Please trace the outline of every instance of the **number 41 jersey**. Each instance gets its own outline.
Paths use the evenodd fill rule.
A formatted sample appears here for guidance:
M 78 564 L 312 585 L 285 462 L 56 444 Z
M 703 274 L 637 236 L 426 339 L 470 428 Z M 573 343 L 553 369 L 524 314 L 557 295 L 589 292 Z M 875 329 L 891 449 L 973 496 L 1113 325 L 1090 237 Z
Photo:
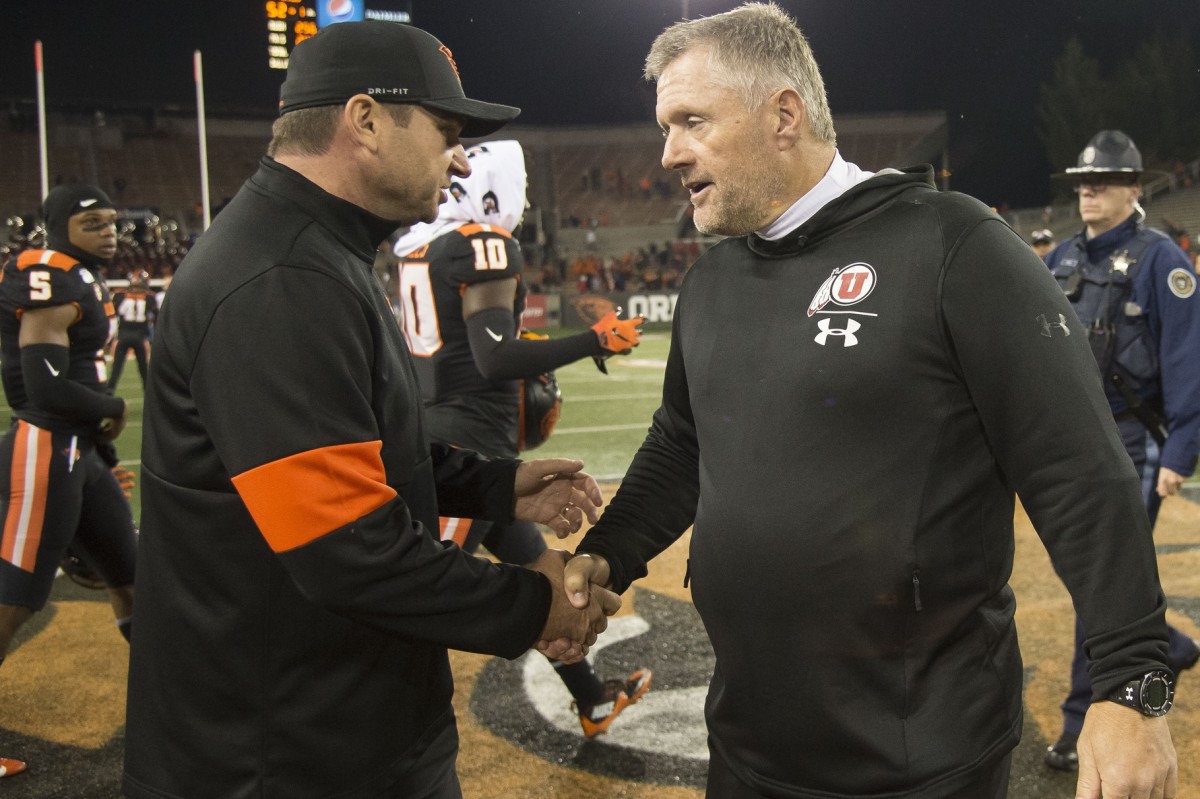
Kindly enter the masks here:
M 516 402 L 518 380 L 490 382 L 481 374 L 473 358 L 466 324 L 463 317 L 463 295 L 468 287 L 478 283 L 509 278 L 516 278 L 512 319 L 505 330 L 486 330 L 496 341 L 517 335 L 527 291 L 521 279 L 523 262 L 519 244 L 506 230 L 485 224 L 466 224 L 446 233 L 399 260 L 399 294 L 404 332 L 414 360 L 425 404 L 429 405 L 448 398 L 469 395 Z
M 68 378 L 94 390 L 103 391 L 107 381 L 107 371 L 102 350 L 111 337 L 115 323 L 111 296 L 103 282 L 88 266 L 65 254 L 51 250 L 26 250 L 5 266 L 0 284 L 0 342 L 3 386 L 9 403 L 17 417 L 43 429 L 69 431 L 80 427 L 79 421 L 64 418 L 32 406 L 27 395 L 21 368 L 19 337 L 22 316 L 26 311 L 73 304 L 77 310 L 76 321 L 68 328 L 69 346 Z

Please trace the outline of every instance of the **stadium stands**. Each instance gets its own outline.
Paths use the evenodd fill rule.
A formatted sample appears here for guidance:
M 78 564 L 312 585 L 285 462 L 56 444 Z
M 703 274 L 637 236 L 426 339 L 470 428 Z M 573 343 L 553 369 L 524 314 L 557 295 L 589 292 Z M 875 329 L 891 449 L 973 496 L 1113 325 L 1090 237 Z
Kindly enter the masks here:
M 593 223 L 613 227 L 675 223 L 688 199 L 678 180 L 660 167 L 662 137 L 655 125 L 647 124 L 580 128 L 507 128 L 504 135 L 519 139 L 527 150 L 531 200 L 543 210 L 542 221 L 552 236 L 558 229 Z M 162 217 L 173 217 L 190 226 L 199 223 L 196 207 L 200 200 L 198 142 L 194 118 L 161 112 L 111 113 L 102 115 L 50 114 L 48 152 L 50 179 L 92 182 L 108 191 L 122 206 L 152 208 Z M 945 114 L 847 116 L 838 119 L 839 145 L 845 156 L 868 169 L 940 159 L 946 140 Z M 210 200 L 214 206 L 236 192 L 263 153 L 270 136 L 269 119 L 209 119 L 207 125 Z M 36 130 L 26 122 L 0 131 L 0 150 L 10 155 L 0 179 L 0 213 L 30 214 L 40 201 Z

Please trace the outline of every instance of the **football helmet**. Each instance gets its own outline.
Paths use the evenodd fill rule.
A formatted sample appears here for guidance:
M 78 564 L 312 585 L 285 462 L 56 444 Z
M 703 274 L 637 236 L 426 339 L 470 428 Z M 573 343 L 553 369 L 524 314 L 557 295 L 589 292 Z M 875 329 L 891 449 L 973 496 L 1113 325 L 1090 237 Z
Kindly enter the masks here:
M 562 395 L 553 371 L 531 378 L 520 380 L 520 398 L 517 441 L 518 451 L 528 451 L 542 445 L 552 434 L 561 413 Z
M 104 589 L 106 585 L 103 577 L 88 564 L 74 546 L 70 546 L 60 562 L 60 568 L 71 580 L 82 587 L 94 590 Z

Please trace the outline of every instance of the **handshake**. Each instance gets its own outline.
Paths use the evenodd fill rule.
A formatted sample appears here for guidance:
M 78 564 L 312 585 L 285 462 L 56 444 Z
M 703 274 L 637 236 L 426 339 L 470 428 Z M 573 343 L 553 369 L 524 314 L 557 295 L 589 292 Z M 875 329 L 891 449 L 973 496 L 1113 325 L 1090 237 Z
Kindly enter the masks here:
M 602 558 L 584 555 L 574 557 L 565 551 L 551 549 L 526 567 L 542 574 L 550 581 L 552 589 L 551 606 L 536 648 L 548 657 L 568 663 L 581 661 L 600 633 L 606 629 L 608 618 L 622 607 L 619 596 L 603 587 L 609 580 L 609 564 Z M 583 461 L 571 459 L 554 458 L 525 461 L 518 465 L 514 488 L 514 517 L 547 525 L 560 540 L 579 531 L 585 519 L 592 523 L 597 521 L 603 497 L 594 478 L 582 470 Z
M 550 581 L 552 588 L 551 607 L 536 649 L 547 657 L 570 664 L 582 660 L 600 633 L 607 628 L 608 617 L 616 613 L 622 604 L 619 596 L 602 586 L 608 581 L 608 567 L 604 559 L 587 555 L 574 556 L 562 550 L 550 549 L 527 567 L 546 576 Z

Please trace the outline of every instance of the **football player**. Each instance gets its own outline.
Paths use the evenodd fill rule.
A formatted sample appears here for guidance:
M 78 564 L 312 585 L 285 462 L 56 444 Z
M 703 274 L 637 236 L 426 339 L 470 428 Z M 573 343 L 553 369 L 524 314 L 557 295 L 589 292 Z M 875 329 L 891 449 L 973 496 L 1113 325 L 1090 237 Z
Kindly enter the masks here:
M 114 301 L 118 322 L 118 331 L 112 355 L 112 365 L 109 386 L 115 392 L 129 352 L 133 351 L 144 387 L 149 362 L 151 337 L 158 306 L 156 295 L 148 286 L 149 274 L 141 269 L 136 269 L 130 274 L 128 288 L 115 293 Z
M 130 506 L 109 467 L 116 465 L 112 442 L 126 426 L 126 403 L 108 391 L 103 353 L 111 333 L 112 299 L 98 271 L 116 252 L 116 213 L 107 195 L 91 186 L 64 185 L 53 188 L 44 201 L 47 249 L 28 249 L 5 266 L 0 286 L 0 343 L 3 385 L 13 413 L 12 427 L 0 438 L 0 626 L 0 664 L 18 628 L 46 604 L 59 566 L 69 547 L 104 579 L 121 635 L 130 639 L 134 580 L 135 532 Z M 20 761 L 0 759 L 0 777 L 25 770 Z
M 526 206 L 526 175 L 523 152 L 517 141 L 494 141 L 468 149 L 471 176 L 457 180 L 434 222 L 416 225 L 398 240 L 394 250 L 399 259 L 399 290 L 403 329 L 416 363 L 431 439 L 497 457 L 512 457 L 544 440 L 553 424 L 552 418 L 524 419 L 525 408 L 555 415 L 558 403 L 545 401 L 547 392 L 556 395 L 550 370 L 592 356 L 603 371 L 606 356 L 629 353 L 639 343 L 643 316 L 623 320 L 612 310 L 584 333 L 557 339 L 521 337 L 520 325 L 527 291 L 522 279 L 523 257 L 514 233 Z M 586 738 L 605 732 L 624 708 L 640 699 L 650 687 L 652 671 L 640 668 L 626 678 L 601 681 L 586 660 L 574 665 L 553 664 L 571 693 Z M 517 521 L 505 526 L 466 519 L 442 518 L 442 540 L 452 540 L 471 553 L 482 544 L 504 563 L 532 563 L 547 547 L 533 523 Z M 523 406 L 523 396 L 536 400 Z

